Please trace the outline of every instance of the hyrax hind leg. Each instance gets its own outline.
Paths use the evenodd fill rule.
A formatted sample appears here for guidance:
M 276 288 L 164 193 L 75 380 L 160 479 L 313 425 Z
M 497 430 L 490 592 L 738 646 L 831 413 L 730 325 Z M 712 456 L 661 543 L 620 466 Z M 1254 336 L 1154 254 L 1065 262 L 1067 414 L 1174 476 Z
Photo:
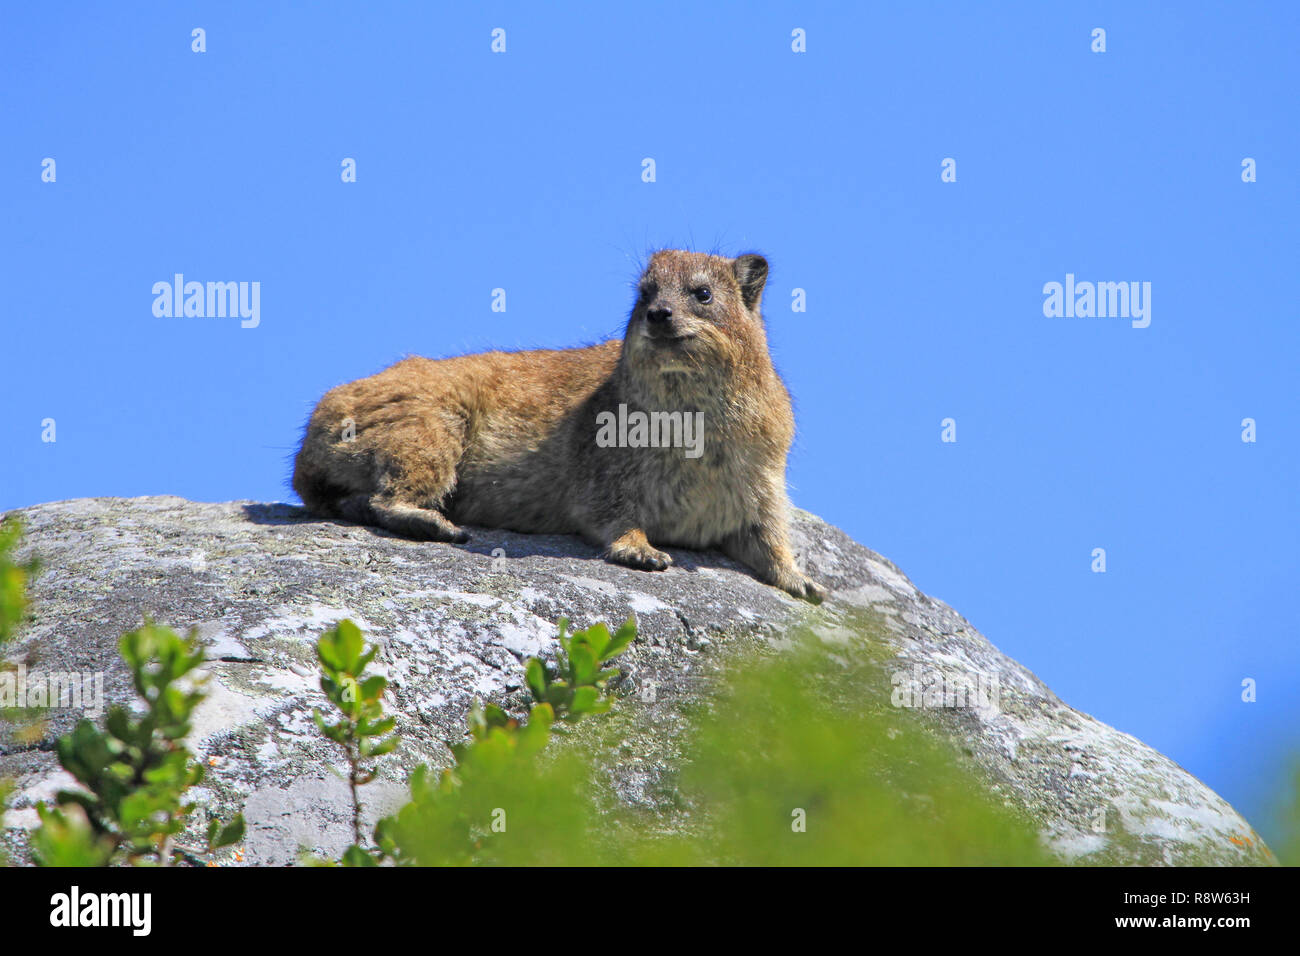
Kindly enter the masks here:
M 369 395 L 340 390 L 325 397 L 313 419 L 297 463 L 294 486 L 310 510 L 385 529 L 407 538 L 460 543 L 470 538 L 440 510 L 456 484 L 456 471 L 464 448 L 466 429 L 464 418 L 406 395 Z
M 408 538 L 459 543 L 469 541 L 469 535 L 450 520 L 440 509 L 457 483 L 456 470 L 464 449 L 465 431 L 463 420 L 449 413 L 431 414 L 402 416 L 396 421 L 377 424 L 368 435 L 373 443 L 375 491 L 368 495 L 357 494 L 340 502 L 340 512 L 350 509 L 363 516 L 362 520 Z
M 370 495 L 362 493 L 350 496 L 337 502 L 336 508 L 340 516 L 348 520 L 383 528 L 404 537 L 419 540 L 463 543 L 469 540 L 469 534 L 457 526 L 437 509 L 425 508 L 381 495 Z

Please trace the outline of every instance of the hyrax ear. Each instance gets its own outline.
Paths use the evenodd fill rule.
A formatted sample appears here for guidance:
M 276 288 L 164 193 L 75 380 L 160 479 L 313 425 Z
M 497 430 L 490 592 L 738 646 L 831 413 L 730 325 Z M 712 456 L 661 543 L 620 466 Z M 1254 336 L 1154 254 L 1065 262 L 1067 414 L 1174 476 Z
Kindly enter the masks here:
M 744 254 L 733 260 L 733 271 L 739 286 L 745 306 L 750 309 L 754 309 L 760 300 L 768 274 L 768 262 L 759 254 Z

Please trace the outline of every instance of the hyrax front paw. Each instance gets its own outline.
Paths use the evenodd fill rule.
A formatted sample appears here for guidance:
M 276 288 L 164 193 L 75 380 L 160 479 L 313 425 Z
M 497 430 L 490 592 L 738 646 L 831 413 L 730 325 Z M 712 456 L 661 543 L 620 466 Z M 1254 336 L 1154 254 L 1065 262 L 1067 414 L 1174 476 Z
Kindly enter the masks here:
M 624 534 L 610 544 L 605 553 L 605 558 L 610 561 L 643 570 L 659 571 L 664 570 L 673 563 L 670 555 L 651 546 L 643 531 L 633 530 Z
M 820 604 L 827 596 L 827 591 L 804 574 L 796 570 L 792 570 L 781 574 L 775 584 L 796 598 L 809 601 L 814 604 Z

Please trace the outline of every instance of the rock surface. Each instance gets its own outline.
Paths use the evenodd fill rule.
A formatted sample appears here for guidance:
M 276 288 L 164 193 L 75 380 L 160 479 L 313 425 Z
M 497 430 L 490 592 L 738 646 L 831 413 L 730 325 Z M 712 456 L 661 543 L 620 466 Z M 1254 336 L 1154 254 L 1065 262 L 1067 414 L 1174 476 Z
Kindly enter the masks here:
M 760 582 L 720 554 L 672 551 L 676 566 L 664 573 L 647 573 L 609 565 L 578 539 L 477 529 L 465 547 L 412 542 L 359 526 L 318 520 L 285 504 L 197 503 L 170 496 L 132 499 L 83 499 L 22 508 L 27 545 L 44 564 L 33 588 L 35 618 L 6 652 L 35 672 L 102 672 L 108 704 L 133 697 L 116 640 L 147 616 L 180 630 L 196 627 L 207 646 L 211 679 L 190 743 L 210 767 L 198 800 L 223 816 L 242 809 L 248 821 L 245 863 L 293 863 L 301 848 L 337 855 L 351 833 L 346 788 L 330 771 L 338 756 L 315 732 L 310 709 L 323 703 L 315 674 L 314 640 L 339 618 L 351 617 L 382 647 L 377 667 L 393 681 L 388 705 L 405 740 L 390 775 L 364 790 L 371 820 L 395 808 L 405 798 L 404 775 L 415 763 L 449 764 L 445 741 L 460 739 L 473 700 L 519 700 L 524 657 L 554 652 L 555 621 L 566 615 L 579 627 L 636 616 L 641 634 L 625 662 L 624 706 L 649 708 L 650 738 L 625 748 L 612 785 L 628 803 L 663 807 L 672 803 L 667 783 L 679 706 L 719 671 L 722 647 L 773 642 L 798 621 L 841 654 L 861 644 L 851 622 L 867 612 L 883 623 L 873 653 L 927 688 L 940 675 L 951 686 L 992 681 L 992 699 L 930 709 L 936 731 L 954 740 L 1003 798 L 1032 815 L 1048 847 L 1072 862 L 1130 865 L 1272 864 L 1273 856 L 1233 808 L 1185 770 L 1146 745 L 1066 705 L 1029 671 L 1001 653 L 951 608 L 920 593 L 892 564 L 813 516 L 796 512 L 795 549 L 810 574 L 834 593 L 816 610 Z M 21 857 L 25 829 L 36 823 L 34 805 L 71 781 L 58 767 L 48 743 L 82 714 L 54 709 L 46 742 L 0 754 L 0 776 L 16 778 L 6 838 Z

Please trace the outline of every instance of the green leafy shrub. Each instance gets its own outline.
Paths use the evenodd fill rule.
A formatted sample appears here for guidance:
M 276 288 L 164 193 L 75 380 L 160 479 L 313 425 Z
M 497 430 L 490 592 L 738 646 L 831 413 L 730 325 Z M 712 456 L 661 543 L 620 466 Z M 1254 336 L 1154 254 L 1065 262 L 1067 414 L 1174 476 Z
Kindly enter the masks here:
M 1044 865 L 1055 861 L 1040 845 L 1035 827 L 992 795 L 986 782 L 912 713 L 888 706 L 890 681 L 877 665 L 828 661 L 824 648 L 807 648 L 738 664 L 713 697 L 706 713 L 697 718 L 683 745 L 688 759 L 677 783 L 709 837 L 707 845 L 693 838 L 665 842 L 643 841 L 638 856 L 659 862 L 711 862 L 740 865 L 848 866 L 869 865 Z
M 35 556 L 24 562 L 14 561 L 14 555 L 23 535 L 23 524 L 17 516 L 11 516 L 0 522 L 0 648 L 13 637 L 19 625 L 27 619 L 29 606 L 28 589 L 29 581 L 39 569 L 39 563 Z M 45 729 L 38 708 L 0 707 L 0 718 L 7 726 L 7 735 L 20 743 L 29 743 L 39 738 Z M 7 780 L 0 778 L 0 826 L 3 826 L 5 809 L 12 786 Z M 0 658 L 0 675 L 12 669 L 9 663 Z M 6 858 L 0 849 L 0 865 L 5 864 Z
M 193 711 L 204 695 L 195 687 L 182 687 L 182 680 L 205 661 L 193 635 L 183 639 L 169 629 L 149 624 L 122 637 L 119 649 L 131 671 L 135 690 L 147 707 L 138 718 L 119 705 L 109 710 L 102 730 L 85 718 L 56 744 L 59 763 L 86 789 L 59 791 L 55 807 L 38 807 L 41 825 L 32 836 L 32 853 L 39 864 L 50 866 L 171 863 L 195 856 L 174 844 L 176 836 L 184 830 L 196 805 L 184 802 L 186 791 L 203 779 L 204 771 L 184 744 Z M 207 852 L 241 841 L 245 829 L 241 815 L 228 825 L 209 823 Z
M 0 522 L 0 648 L 14 637 L 18 627 L 29 618 L 28 586 L 31 579 L 39 569 L 39 563 L 35 556 L 23 562 L 16 562 L 13 555 L 21 541 L 23 530 L 22 522 L 15 516 Z M 45 730 L 43 708 L 30 706 L 0 706 L 0 720 L 6 724 L 7 736 L 19 744 L 30 744 L 40 739 Z M 13 665 L 0 659 L 0 675 L 13 672 Z
M 986 783 L 912 714 L 889 707 L 889 681 L 878 664 L 829 661 L 824 647 L 734 660 L 727 677 L 697 709 L 681 745 L 685 758 L 676 782 L 691 821 L 684 832 L 652 813 L 631 811 L 609 797 L 597 780 L 616 755 L 607 744 L 546 749 L 553 730 L 583 713 L 604 713 L 611 702 L 598 691 L 616 671 L 602 667 L 631 643 L 636 629 L 631 621 L 612 636 L 601 626 L 569 636 L 561 625 L 561 653 L 555 667 L 530 659 L 524 673 L 534 704 L 526 722 L 516 721 L 497 706 L 476 707 L 469 721 L 470 739 L 452 749 L 457 763 L 439 776 L 421 767 L 411 776 L 411 802 L 375 829 L 381 854 L 403 865 L 1041 865 L 1056 862 L 1040 845 L 1035 827 L 992 795 Z M 621 710 L 611 734 L 636 731 L 643 712 Z
M 12 516 L 0 523 L 0 646 L 11 639 L 18 625 L 27 618 L 29 603 L 27 591 L 29 579 L 39 570 L 39 562 L 34 557 L 22 563 L 15 562 L 13 554 L 22 539 L 23 527 L 19 518 Z
M 1280 795 L 1279 802 L 1274 809 L 1274 818 L 1275 828 L 1280 838 L 1274 848 L 1277 859 L 1283 866 L 1300 867 L 1300 760 L 1292 758 L 1289 769 L 1289 792 Z
M 437 777 L 425 766 L 418 767 L 410 781 L 411 801 L 395 815 L 379 822 L 375 835 L 385 854 L 401 865 L 568 865 L 597 863 L 584 838 L 591 822 L 589 814 L 590 796 L 586 789 L 588 766 L 577 754 L 569 753 L 546 759 L 541 755 L 549 735 L 549 705 L 536 705 L 527 723 L 514 728 L 489 724 L 481 710 L 474 716 L 474 739 L 460 746 L 457 767 Z
M 559 651 L 555 666 L 533 657 L 525 663 L 525 681 L 533 702 L 527 721 L 517 721 L 496 705 L 476 706 L 469 717 L 469 740 L 451 747 L 456 764 L 436 777 L 423 765 L 411 775 L 411 802 L 376 827 L 376 838 L 383 854 L 400 864 L 437 865 L 569 865 L 599 862 L 593 841 L 584 838 L 592 825 L 589 765 L 576 751 L 546 758 L 543 753 L 553 732 L 588 715 L 608 712 L 611 703 L 603 696 L 608 682 L 620 672 L 606 665 L 624 652 L 636 637 L 635 623 L 630 619 L 612 634 L 603 623 L 569 634 L 567 620 L 559 621 Z
M 366 648 L 360 629 L 351 620 L 343 620 L 317 641 L 317 655 L 322 670 L 321 688 L 341 717 L 335 723 L 327 723 L 317 707 L 313 709 L 313 719 L 322 733 L 343 748 L 348 766 L 348 779 L 353 807 L 353 825 L 354 841 L 347 851 L 343 861 L 345 865 L 374 865 L 378 860 L 362 846 L 361 806 L 358 788 L 374 780 L 376 760 L 396 749 L 400 737 L 391 733 L 396 721 L 384 714 L 381 698 L 387 688 L 387 680 L 381 675 L 366 675 L 365 670 L 377 652 L 376 647 Z
M 602 697 L 607 682 L 618 675 L 619 669 L 602 666 L 621 654 L 636 638 L 635 620 L 629 619 L 611 635 L 604 624 L 599 623 L 585 630 L 567 634 L 568 619 L 559 620 L 558 641 L 560 645 L 557 666 L 552 667 L 538 658 L 530 658 L 525 664 L 525 680 L 533 699 L 539 704 L 549 704 L 558 718 L 567 722 L 575 721 L 587 714 L 605 713 L 611 708 L 611 701 Z

